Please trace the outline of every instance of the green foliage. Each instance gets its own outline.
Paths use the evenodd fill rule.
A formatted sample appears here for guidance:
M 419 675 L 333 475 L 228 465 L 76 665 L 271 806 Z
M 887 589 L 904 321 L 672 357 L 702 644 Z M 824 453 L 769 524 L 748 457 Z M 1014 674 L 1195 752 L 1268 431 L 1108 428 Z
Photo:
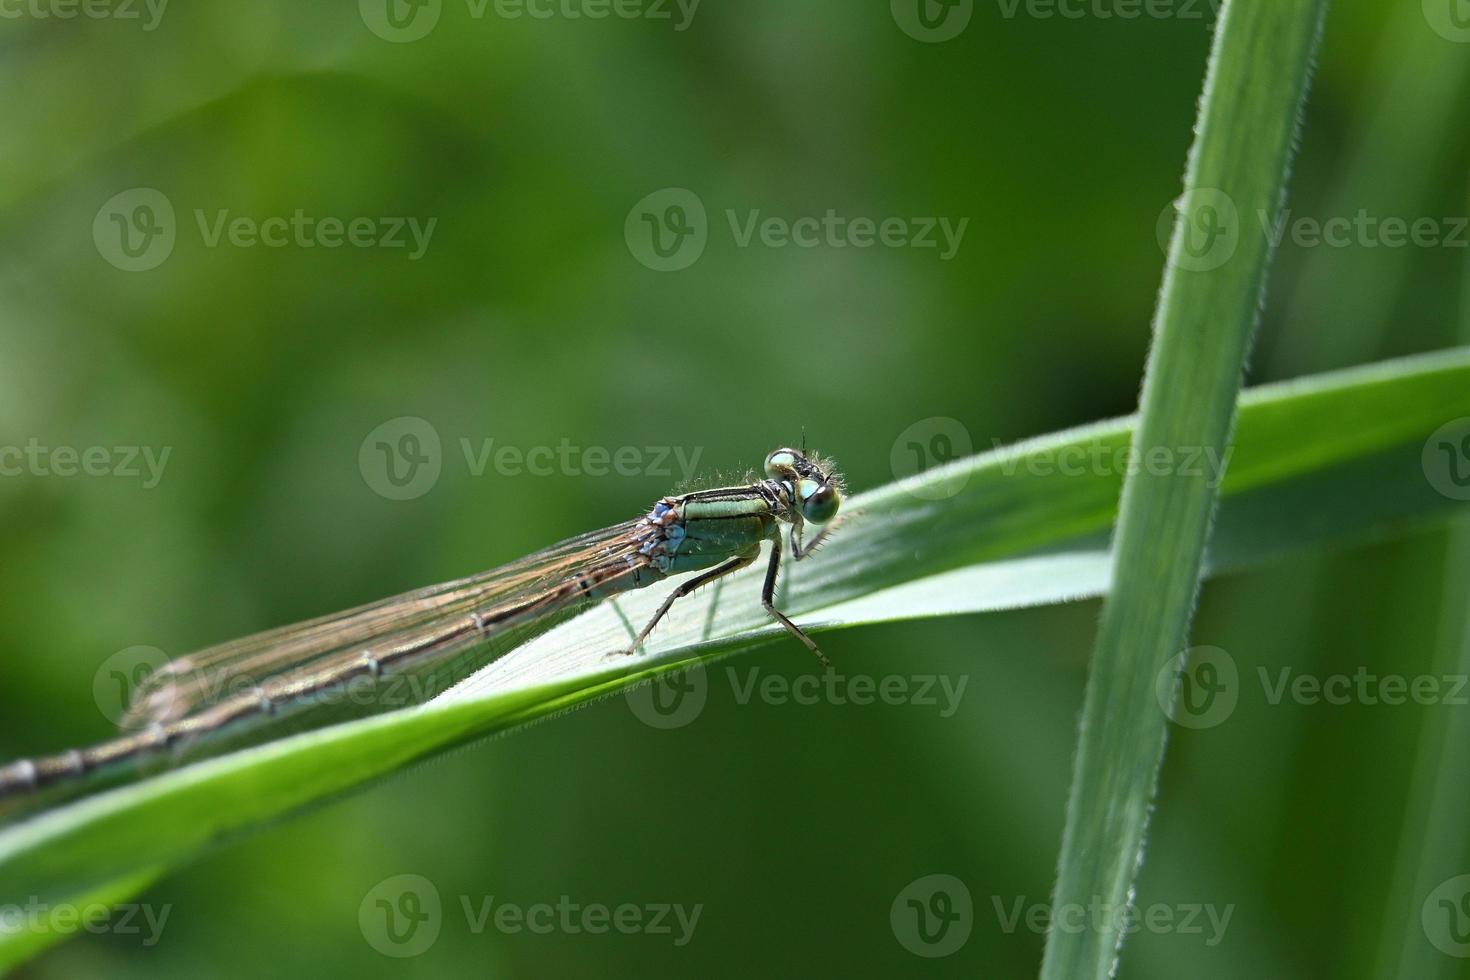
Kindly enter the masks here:
M 705 667 L 702 710 L 675 731 L 651 725 L 620 694 L 592 704 L 589 669 L 622 628 L 599 617 L 509 658 L 430 711 L 330 734 L 150 781 L 1 833 L 0 930 L 29 898 L 137 899 L 170 914 L 162 939 L 88 930 L 25 964 L 27 977 L 285 976 L 520 975 L 639 977 L 788 971 L 849 977 L 1036 975 L 1055 872 L 1089 657 L 1094 647 L 1121 476 L 1062 475 L 1089 455 L 1000 469 L 1052 444 L 1019 440 L 1133 412 L 1217 2 L 702 2 L 692 22 L 565 15 L 605 4 L 558 2 L 551 18 L 501 16 L 519 3 L 107 4 L 71 16 L 46 0 L 9 6 L 0 81 L 0 469 L 26 446 L 172 449 L 163 480 L 0 474 L 0 761 L 102 740 L 115 730 L 99 682 L 119 652 L 144 645 L 167 657 L 507 562 L 581 530 L 627 519 L 688 480 L 723 482 L 802 433 L 864 491 L 905 475 L 915 425 L 951 424 L 960 456 L 995 448 L 951 501 L 896 493 L 871 527 L 857 520 L 818 559 L 790 567 L 781 602 L 802 620 L 874 622 L 818 635 L 843 684 L 906 688 L 897 703 L 790 694 L 822 676 L 804 650 L 766 629 L 747 579 L 721 590 L 718 629 L 744 652 Z M 1463 707 L 1270 700 L 1259 679 L 1462 672 L 1452 612 L 1466 589 L 1414 443 L 1464 411 L 1462 362 L 1392 360 L 1465 343 L 1461 248 L 1360 237 L 1356 220 L 1427 222 L 1443 237 L 1465 213 L 1467 47 L 1450 3 L 1335 0 L 1322 47 L 1260 333 L 1190 642 L 1229 650 L 1244 688 L 1231 719 L 1209 730 L 1173 729 L 1137 893 L 1142 905 L 1230 909 L 1223 937 L 1144 928 L 1128 939 L 1121 977 L 1168 980 L 1470 975 L 1425 934 L 1425 891 L 1463 872 Z M 706 907 L 695 939 L 475 929 L 457 912 L 487 895 L 509 903 L 686 901 Z M 436 221 L 428 250 L 209 244 L 219 213 L 251 222 L 305 216 Z M 959 249 L 740 243 L 730 224 L 825 218 L 969 221 Z M 415 961 L 386 956 L 366 939 L 358 911 L 379 883 L 406 872 L 429 878 L 443 894 L 443 935 Z M 968 937 L 950 957 L 919 960 L 888 921 L 896 894 L 932 872 L 959 878 L 974 899 Z M 676 273 L 648 268 L 623 236 L 635 203 L 670 186 L 698 196 L 710 221 L 704 254 Z M 129 273 L 100 253 L 93 226 L 106 201 L 140 187 L 171 200 L 179 233 L 166 262 Z M 359 465 L 366 435 L 404 415 L 437 429 L 443 467 L 432 489 L 411 501 L 383 497 Z M 649 670 L 725 651 L 699 644 L 704 593 L 657 632 Z M 593 471 L 578 454 L 545 473 L 495 466 L 492 453 L 562 448 L 637 453 L 633 471 Z M 559 707 L 543 685 L 565 668 L 578 709 L 499 741 L 474 735 Z M 421 41 L 386 41 L 364 19 L 387 10 L 440 18 Z M 958 36 L 927 44 L 902 19 L 972 7 Z M 1307 420 L 1280 381 L 1351 386 Z M 965 689 L 948 709 L 915 703 L 923 682 Z M 7 963 L 55 941 L 57 933 L 10 935 Z M 1348 221 L 1345 244 L 1295 232 Z M 310 787 L 343 786 L 330 806 Z
M 535 639 L 428 706 L 286 738 L 57 808 L 0 833 L 0 894 L 33 894 L 53 904 L 142 882 L 211 846 L 466 740 L 499 732 L 608 694 L 644 679 L 716 660 L 781 638 L 754 601 L 755 575 L 742 573 L 721 590 L 711 640 L 701 640 L 714 590 L 689 598 L 672 624 L 656 633 L 646 657 L 632 663 L 604 661 L 623 635 L 617 616 L 604 604 Z M 1072 430 L 967 459 L 855 497 L 840 535 L 790 579 L 782 607 L 817 630 L 896 620 L 1035 606 L 1102 594 L 1110 585 L 1104 537 L 1128 462 L 1134 420 L 1127 419 Z M 1242 399 L 1237 447 L 1225 483 L 1213 570 L 1245 567 L 1299 548 L 1357 540 L 1405 522 L 1438 519 L 1453 503 L 1424 483 L 1421 456 L 1424 433 L 1437 419 L 1470 411 L 1470 353 L 1452 351 L 1251 391 Z M 9 962 L 35 949 L 40 937 L 22 932 L 0 937 L 0 961 Z M 625 599 L 625 612 L 636 620 L 663 598 L 655 588 Z M 1211 470 L 1204 456 L 1177 464 Z

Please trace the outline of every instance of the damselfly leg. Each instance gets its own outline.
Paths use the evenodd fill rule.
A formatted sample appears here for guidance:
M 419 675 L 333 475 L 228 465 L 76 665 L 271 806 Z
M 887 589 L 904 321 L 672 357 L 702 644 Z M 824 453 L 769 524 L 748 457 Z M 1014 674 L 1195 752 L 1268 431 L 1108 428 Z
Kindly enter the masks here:
M 831 669 L 832 664 L 809 636 L 783 613 L 774 606 L 775 587 L 780 565 L 781 549 L 779 539 L 773 546 L 762 590 L 761 600 L 765 610 L 799 640 L 815 655 L 825 668 Z
M 669 611 L 675 601 L 691 594 L 705 585 L 714 583 L 717 591 L 711 602 L 702 633 L 702 640 L 707 640 L 711 634 L 720 591 L 725 577 L 753 563 L 759 553 L 758 545 L 746 552 L 681 584 L 670 593 L 628 648 L 620 652 L 626 655 L 636 655 L 648 636 Z M 770 557 L 761 593 L 762 606 L 770 615 L 814 654 L 824 667 L 831 668 L 832 664 L 809 635 L 773 605 L 781 562 L 782 542 L 779 534 L 772 543 Z M 800 544 L 798 526 L 792 526 L 790 547 L 793 560 L 800 560 L 812 554 L 826 535 L 828 528 L 823 528 L 804 549 Z M 624 625 L 629 625 L 624 615 Z
M 698 575 L 675 588 L 658 608 L 651 619 L 635 637 L 631 646 L 622 652 L 628 655 L 636 655 L 640 647 L 658 623 L 667 613 L 675 601 L 690 594 L 699 588 L 751 564 L 759 554 L 758 545 L 711 570 Z

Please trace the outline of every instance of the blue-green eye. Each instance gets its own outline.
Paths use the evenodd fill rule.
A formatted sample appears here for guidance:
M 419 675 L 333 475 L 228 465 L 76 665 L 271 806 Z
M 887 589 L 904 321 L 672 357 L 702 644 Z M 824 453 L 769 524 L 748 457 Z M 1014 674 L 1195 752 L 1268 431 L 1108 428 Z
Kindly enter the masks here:
M 828 483 L 820 483 L 810 480 L 801 480 L 798 490 L 801 500 L 801 509 L 804 519 L 814 524 L 825 525 L 834 518 L 840 506 L 840 496 L 835 487 Z
M 768 455 L 765 462 L 765 471 L 768 478 L 778 479 L 791 473 L 797 471 L 797 455 L 790 449 L 778 449 Z

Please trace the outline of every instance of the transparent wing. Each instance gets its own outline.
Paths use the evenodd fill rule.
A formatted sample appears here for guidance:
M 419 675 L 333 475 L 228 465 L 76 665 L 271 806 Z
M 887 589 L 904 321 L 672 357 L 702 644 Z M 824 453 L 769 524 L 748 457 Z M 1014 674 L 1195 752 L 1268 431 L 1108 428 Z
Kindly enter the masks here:
M 386 598 L 353 609 L 278 628 L 213 646 L 175 659 L 148 676 L 135 692 L 120 723 L 128 731 L 192 716 L 244 690 L 270 685 L 281 690 L 303 682 L 336 664 L 360 658 L 368 651 L 448 653 L 487 640 L 492 631 L 447 628 L 457 621 L 480 623 L 495 619 L 497 611 L 515 608 L 590 569 L 614 566 L 637 554 L 638 543 L 631 534 L 638 521 L 630 521 L 574 537 L 517 561 L 468 577 Z

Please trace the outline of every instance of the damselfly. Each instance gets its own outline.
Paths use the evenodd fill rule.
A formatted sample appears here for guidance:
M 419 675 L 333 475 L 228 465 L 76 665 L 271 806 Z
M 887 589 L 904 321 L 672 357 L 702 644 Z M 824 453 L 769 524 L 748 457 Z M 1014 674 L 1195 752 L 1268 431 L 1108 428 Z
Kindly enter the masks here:
M 417 703 L 494 659 L 499 654 L 591 604 L 684 572 L 699 572 L 675 587 L 640 631 L 629 628 L 631 643 L 624 653 L 635 654 L 676 600 L 756 561 L 763 543 L 772 543 L 760 599 L 767 612 L 829 667 L 814 641 L 773 604 L 783 547 L 781 529 L 789 525 L 789 555 L 797 561 L 810 555 L 831 530 L 842 498 L 841 480 L 828 464 L 804 451 L 782 447 L 766 456 L 765 480 L 661 498 L 645 516 L 575 537 L 518 561 L 476 575 L 215 646 L 166 663 L 137 686 L 121 723 L 127 734 L 94 746 L 0 767 L 0 802 L 89 777 L 121 772 L 147 762 L 169 765 L 268 740 L 280 734 Z M 803 542 L 807 522 L 821 527 L 815 537 Z

